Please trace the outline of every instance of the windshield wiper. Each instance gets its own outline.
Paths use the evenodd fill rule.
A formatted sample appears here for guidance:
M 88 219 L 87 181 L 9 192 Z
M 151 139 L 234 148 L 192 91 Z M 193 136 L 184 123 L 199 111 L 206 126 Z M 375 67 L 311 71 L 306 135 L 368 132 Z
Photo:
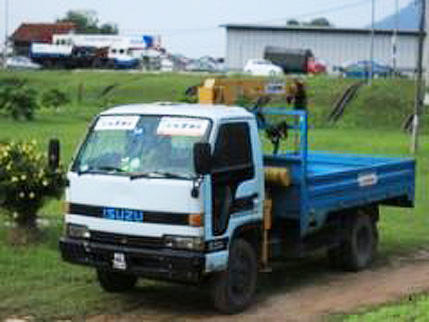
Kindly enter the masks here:
M 113 172 L 126 172 L 123 169 L 112 166 L 102 166 L 98 167 L 94 170 L 99 170 Z
M 101 166 L 101 167 L 94 168 L 96 167 L 90 167 L 87 169 L 83 171 L 77 171 L 78 175 L 91 174 L 102 174 L 106 172 L 104 171 L 113 172 L 126 172 L 122 169 L 111 166 Z
M 130 180 L 133 180 L 141 178 L 163 178 L 182 179 L 190 179 L 190 176 L 182 175 L 165 171 L 151 171 L 153 172 L 142 173 L 138 173 L 130 176 Z
M 190 176 L 188 175 L 183 175 L 166 171 L 155 171 L 151 173 L 158 175 L 168 178 L 186 179 L 190 179 Z

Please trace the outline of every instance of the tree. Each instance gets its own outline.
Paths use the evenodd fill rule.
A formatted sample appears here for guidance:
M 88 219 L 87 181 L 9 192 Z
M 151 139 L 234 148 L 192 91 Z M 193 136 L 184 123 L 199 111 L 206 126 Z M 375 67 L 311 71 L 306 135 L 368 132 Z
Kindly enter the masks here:
M 33 89 L 27 86 L 25 80 L 15 79 L 6 79 L 0 83 L 0 110 L 4 111 L 17 120 L 23 118 L 29 120 L 33 120 L 35 110 L 39 108 L 39 105 L 37 99 L 37 92 Z
M 69 10 L 66 14 L 64 18 L 57 20 L 57 22 L 73 22 L 77 27 L 77 32 L 83 34 L 118 34 L 118 28 L 116 24 L 108 23 L 99 26 L 99 20 L 95 11 L 91 10 Z
M 33 238 L 37 238 L 37 212 L 45 203 L 50 198 L 60 198 L 66 183 L 66 174 L 62 167 L 56 169 L 49 165 L 48 159 L 38 151 L 36 141 L 29 142 L 12 142 L 0 144 L 0 207 L 7 212 L 1 212 L 9 216 L 16 224 L 16 230 L 11 230 L 10 236 L 11 242 L 19 244 L 33 241 Z
M 309 25 L 312 26 L 329 27 L 333 27 L 333 25 L 327 18 L 321 17 L 320 18 L 316 18 L 310 21 Z
M 286 24 L 288 25 L 286 26 L 293 26 L 320 27 L 334 27 L 334 26 L 327 18 L 323 17 L 319 17 L 314 19 L 309 22 L 301 22 L 295 19 L 289 19 Z
M 298 26 L 301 24 L 297 21 L 299 20 L 293 19 L 289 19 L 287 22 L 287 26 Z
M 100 34 L 118 34 L 119 30 L 117 25 L 112 23 L 106 23 L 102 25 L 101 25 L 99 29 Z

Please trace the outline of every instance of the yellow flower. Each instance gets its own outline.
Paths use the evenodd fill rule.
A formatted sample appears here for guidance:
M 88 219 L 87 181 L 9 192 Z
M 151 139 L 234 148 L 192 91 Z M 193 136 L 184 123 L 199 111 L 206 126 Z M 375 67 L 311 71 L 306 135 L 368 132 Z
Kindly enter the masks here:
M 18 180 L 18 178 L 14 176 L 14 177 L 11 178 L 11 182 L 17 182 Z
M 22 175 L 20 176 L 22 177 L 20 177 L 22 181 L 26 180 L 27 178 L 28 177 L 24 174 Z
M 35 195 L 34 192 L 30 192 L 29 197 L 30 199 L 34 199 Z
M 47 185 L 48 187 L 48 181 L 47 180 L 43 180 L 42 185 L 46 187 Z

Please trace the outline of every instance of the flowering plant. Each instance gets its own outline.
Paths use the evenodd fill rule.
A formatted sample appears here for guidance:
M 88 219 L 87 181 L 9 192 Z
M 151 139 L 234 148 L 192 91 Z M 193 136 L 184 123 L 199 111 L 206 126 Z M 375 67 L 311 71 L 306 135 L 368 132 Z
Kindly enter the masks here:
M 53 169 L 49 167 L 45 156 L 38 152 L 36 146 L 37 142 L 33 141 L 26 143 L 20 143 L 12 142 L 4 144 L 0 144 L 0 207 L 5 209 L 12 215 L 18 226 L 29 228 L 36 227 L 37 211 L 42 207 L 45 200 L 49 197 L 60 198 L 64 189 L 66 181 L 65 173 L 61 168 Z

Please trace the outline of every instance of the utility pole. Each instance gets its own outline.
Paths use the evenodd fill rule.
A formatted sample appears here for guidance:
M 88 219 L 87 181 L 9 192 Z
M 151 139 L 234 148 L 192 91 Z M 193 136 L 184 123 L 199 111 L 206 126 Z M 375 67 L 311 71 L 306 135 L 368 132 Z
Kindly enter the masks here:
M 399 26 L 399 0 L 395 0 L 395 26 L 393 34 L 392 43 L 392 59 L 393 75 L 397 76 L 397 38 Z
M 421 4 L 420 9 L 420 15 L 419 40 L 418 49 L 417 70 L 416 87 L 415 104 L 412 127 L 411 153 L 416 154 L 419 146 L 418 141 L 419 131 L 420 119 L 423 109 L 423 102 L 425 91 L 423 76 L 423 57 L 424 51 L 425 31 L 426 9 L 426 0 L 420 0 Z
M 4 19 L 5 23 L 5 34 L 3 56 L 3 67 L 6 68 L 6 62 L 8 47 L 8 36 L 9 10 L 9 0 L 4 0 L 5 2 L 5 15 Z
M 371 30 L 370 49 L 370 61 L 368 83 L 370 86 L 372 83 L 374 71 L 374 48 L 375 28 L 375 0 L 372 0 L 371 11 Z

